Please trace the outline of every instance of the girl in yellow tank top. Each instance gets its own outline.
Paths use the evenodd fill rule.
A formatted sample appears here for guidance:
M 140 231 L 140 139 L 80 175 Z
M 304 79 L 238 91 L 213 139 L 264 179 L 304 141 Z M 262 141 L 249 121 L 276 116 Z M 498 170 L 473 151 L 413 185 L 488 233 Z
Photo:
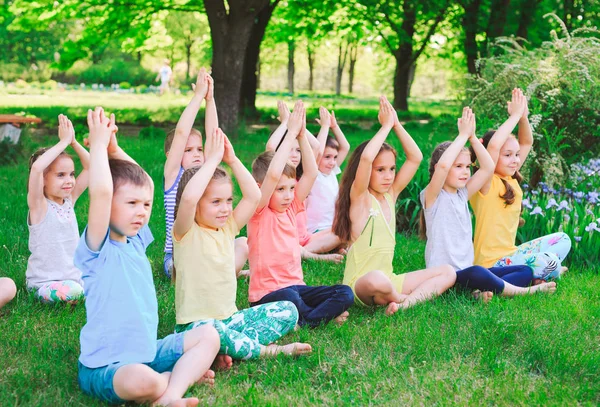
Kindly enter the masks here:
M 530 151 L 533 144 L 532 130 L 528 120 L 527 100 L 520 89 L 513 89 L 512 98 L 508 105 L 509 119 L 496 131 L 488 131 L 482 140 L 495 165 L 495 171 L 491 180 L 485 185 L 470 200 L 476 220 L 474 241 L 475 257 L 474 263 L 487 268 L 515 265 L 527 265 L 533 269 L 534 278 L 546 280 L 559 277 L 566 269 L 561 264 L 571 249 L 570 237 L 564 233 L 555 233 L 515 246 L 523 193 L 519 185 L 522 178 L 519 171 Z M 519 124 L 518 139 L 510 133 Z
M 402 274 L 394 274 L 392 264 L 395 245 L 395 203 L 398 196 L 414 176 L 423 157 L 417 145 L 399 122 L 395 110 L 383 95 L 380 99 L 379 121 L 382 127 L 372 139 L 359 145 L 353 153 L 341 180 L 339 196 L 337 200 L 333 228 L 335 234 L 351 245 L 348 254 L 344 276 L 344 284 L 348 284 L 354 292 L 356 301 L 363 305 L 383 305 L 387 307 L 386 314 L 393 314 L 400 308 L 407 308 L 442 293 L 454 284 L 456 277 L 454 270 L 448 265 Z M 396 172 L 396 151 L 384 141 L 392 128 L 397 135 L 406 155 L 406 160 L 398 172 Z

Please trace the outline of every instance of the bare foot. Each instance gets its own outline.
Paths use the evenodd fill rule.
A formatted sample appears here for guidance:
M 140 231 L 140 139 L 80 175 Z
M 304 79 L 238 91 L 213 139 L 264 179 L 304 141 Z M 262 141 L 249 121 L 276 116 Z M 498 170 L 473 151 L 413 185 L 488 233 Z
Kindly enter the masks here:
M 551 294 L 555 292 L 556 290 L 556 283 L 554 282 L 546 282 L 548 283 L 544 283 L 530 287 L 530 293 L 542 292 Z
M 243 269 L 245 270 L 240 270 L 238 274 L 237 273 L 237 278 L 240 279 L 246 278 L 249 277 L 250 273 L 249 269 Z
M 231 356 L 222 354 L 218 354 L 214 361 L 212 365 L 213 368 L 217 370 L 227 370 L 231 368 L 233 362 Z
M 196 384 L 206 384 L 212 387 L 214 385 L 215 381 L 215 373 L 214 371 L 209 369 L 204 375 L 204 376 L 197 381 Z
M 341 247 L 340 249 L 339 247 L 338 254 L 346 256 L 348 252 L 347 248 L 343 247 Z
M 563 277 L 566 272 L 567 274 L 568 268 L 564 266 L 563 266 L 562 266 L 559 273 L 559 278 Z
M 531 283 L 533 286 L 538 285 L 545 283 L 545 280 L 536 278 L 534 278 Z
M 493 292 L 489 291 L 485 291 L 483 292 L 479 290 L 476 290 L 472 292 L 473 296 L 476 300 L 480 300 L 484 303 L 488 303 L 493 297 Z
M 274 356 L 281 353 L 291 356 L 297 356 L 307 354 L 312 352 L 312 347 L 308 344 L 295 342 L 287 345 L 282 346 L 273 344 L 269 345 L 265 348 L 265 355 L 270 356 Z
M 400 306 L 400 304 L 395 302 L 390 302 L 387 307 L 385 313 L 386 315 L 390 316 L 394 314 L 399 310 Z
M 339 326 L 343 324 L 347 320 L 349 316 L 349 312 L 347 311 L 345 311 L 333 320 Z

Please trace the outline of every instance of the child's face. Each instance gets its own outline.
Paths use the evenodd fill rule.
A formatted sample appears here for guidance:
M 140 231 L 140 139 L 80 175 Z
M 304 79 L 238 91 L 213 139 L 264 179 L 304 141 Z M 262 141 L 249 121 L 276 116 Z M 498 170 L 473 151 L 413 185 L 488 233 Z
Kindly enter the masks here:
M 141 186 L 125 183 L 118 188 L 113 194 L 110 221 L 110 230 L 119 237 L 128 237 L 135 236 L 143 226 L 148 223 L 151 213 L 153 198 L 153 191 L 151 185 Z
M 285 212 L 289 206 L 290 206 L 294 199 L 296 182 L 297 182 L 295 178 L 291 178 L 285 175 L 282 175 L 270 199 L 269 204 L 269 208 L 277 212 Z
M 201 137 L 196 134 L 191 134 L 188 138 L 181 164 L 185 170 L 195 167 L 200 166 L 204 163 L 204 157 L 203 150 L 202 141 Z
M 232 190 L 232 185 L 228 179 L 220 179 L 222 180 L 211 181 L 205 191 L 196 208 L 195 220 L 198 225 L 206 228 L 217 229 L 224 227 L 233 210 L 232 205 L 233 201 Z
M 295 168 L 297 168 L 301 161 L 301 152 L 298 140 L 297 139 L 293 141 L 293 146 L 290 152 L 288 160 L 293 166 Z
M 465 187 L 470 176 L 471 157 L 469 152 L 463 150 L 458 156 L 450 169 L 446 178 L 445 185 L 451 188 L 457 190 Z
M 396 157 L 392 151 L 381 151 L 372 163 L 372 169 L 369 184 L 369 189 L 379 194 L 382 194 L 388 192 L 394 182 L 396 170 Z
M 338 151 L 331 147 L 325 147 L 323 155 L 319 163 L 319 167 L 318 168 L 320 172 L 326 175 L 329 175 L 335 166 L 338 155 Z
M 60 204 L 64 203 L 64 199 L 71 195 L 76 182 L 74 164 L 73 160 L 71 158 L 63 156 L 59 156 L 50 166 L 44 177 L 44 193 L 47 198 Z
M 520 147 L 517 139 L 513 137 L 510 137 L 501 148 L 499 158 L 494 172 L 501 176 L 513 176 L 520 167 L 521 163 L 520 154 Z

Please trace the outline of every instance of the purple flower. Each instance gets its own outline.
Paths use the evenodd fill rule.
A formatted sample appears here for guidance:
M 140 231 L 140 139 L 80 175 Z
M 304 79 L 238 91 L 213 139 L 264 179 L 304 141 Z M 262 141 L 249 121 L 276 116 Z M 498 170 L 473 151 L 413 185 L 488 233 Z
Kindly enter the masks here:
M 546 206 L 546 210 L 547 209 L 554 207 L 558 207 L 558 204 L 554 198 L 551 198 L 548 202 Z
M 599 202 L 600 193 L 593 191 L 588 193 L 588 198 L 587 198 L 589 203 L 595 204 Z
M 570 212 L 572 209 L 569 205 L 567 201 L 563 199 L 557 207 L 557 211 L 560 211 L 564 209 Z
M 522 200 L 522 205 L 527 208 L 530 209 L 534 208 L 533 207 L 531 203 L 529 202 L 529 198 L 528 200 L 527 198 Z
M 537 206 L 530 212 L 530 215 L 542 215 L 543 217 L 543 213 L 541 207 Z
M 532 195 L 538 195 L 539 193 L 539 191 L 535 190 L 533 190 L 531 191 Z
M 580 242 L 582 239 L 582 237 L 580 236 L 575 236 L 574 239 L 576 242 Z
M 600 228 L 599 228 L 597 223 L 596 222 L 592 222 L 585 228 L 586 232 L 596 231 L 600 232 Z

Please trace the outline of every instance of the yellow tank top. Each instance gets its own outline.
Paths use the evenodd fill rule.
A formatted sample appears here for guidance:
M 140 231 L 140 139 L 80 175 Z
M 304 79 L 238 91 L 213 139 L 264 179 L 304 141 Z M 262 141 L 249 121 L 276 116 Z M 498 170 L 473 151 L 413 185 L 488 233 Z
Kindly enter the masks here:
M 386 193 L 384 197 L 390 209 L 391 215 L 390 223 L 388 225 L 378 200 L 371 194 L 371 203 L 370 214 L 363 230 L 358 238 L 352 245 L 347 255 L 343 284 L 353 286 L 357 279 L 374 270 L 380 270 L 388 274 L 393 274 L 393 268 L 392 264 L 393 260 L 395 244 L 395 208 L 394 203 L 390 195 Z
M 487 268 L 492 267 L 501 258 L 513 254 L 517 249 L 515 243 L 521 208 L 523 193 L 517 180 L 510 177 L 503 177 L 515 191 L 515 202 L 510 205 L 505 205 L 504 201 L 500 196 L 504 194 L 506 190 L 500 176 L 494 174 L 492 178 L 489 192 L 485 195 L 478 192 L 471 197 L 470 201 L 475 217 L 474 254 L 474 263 Z

